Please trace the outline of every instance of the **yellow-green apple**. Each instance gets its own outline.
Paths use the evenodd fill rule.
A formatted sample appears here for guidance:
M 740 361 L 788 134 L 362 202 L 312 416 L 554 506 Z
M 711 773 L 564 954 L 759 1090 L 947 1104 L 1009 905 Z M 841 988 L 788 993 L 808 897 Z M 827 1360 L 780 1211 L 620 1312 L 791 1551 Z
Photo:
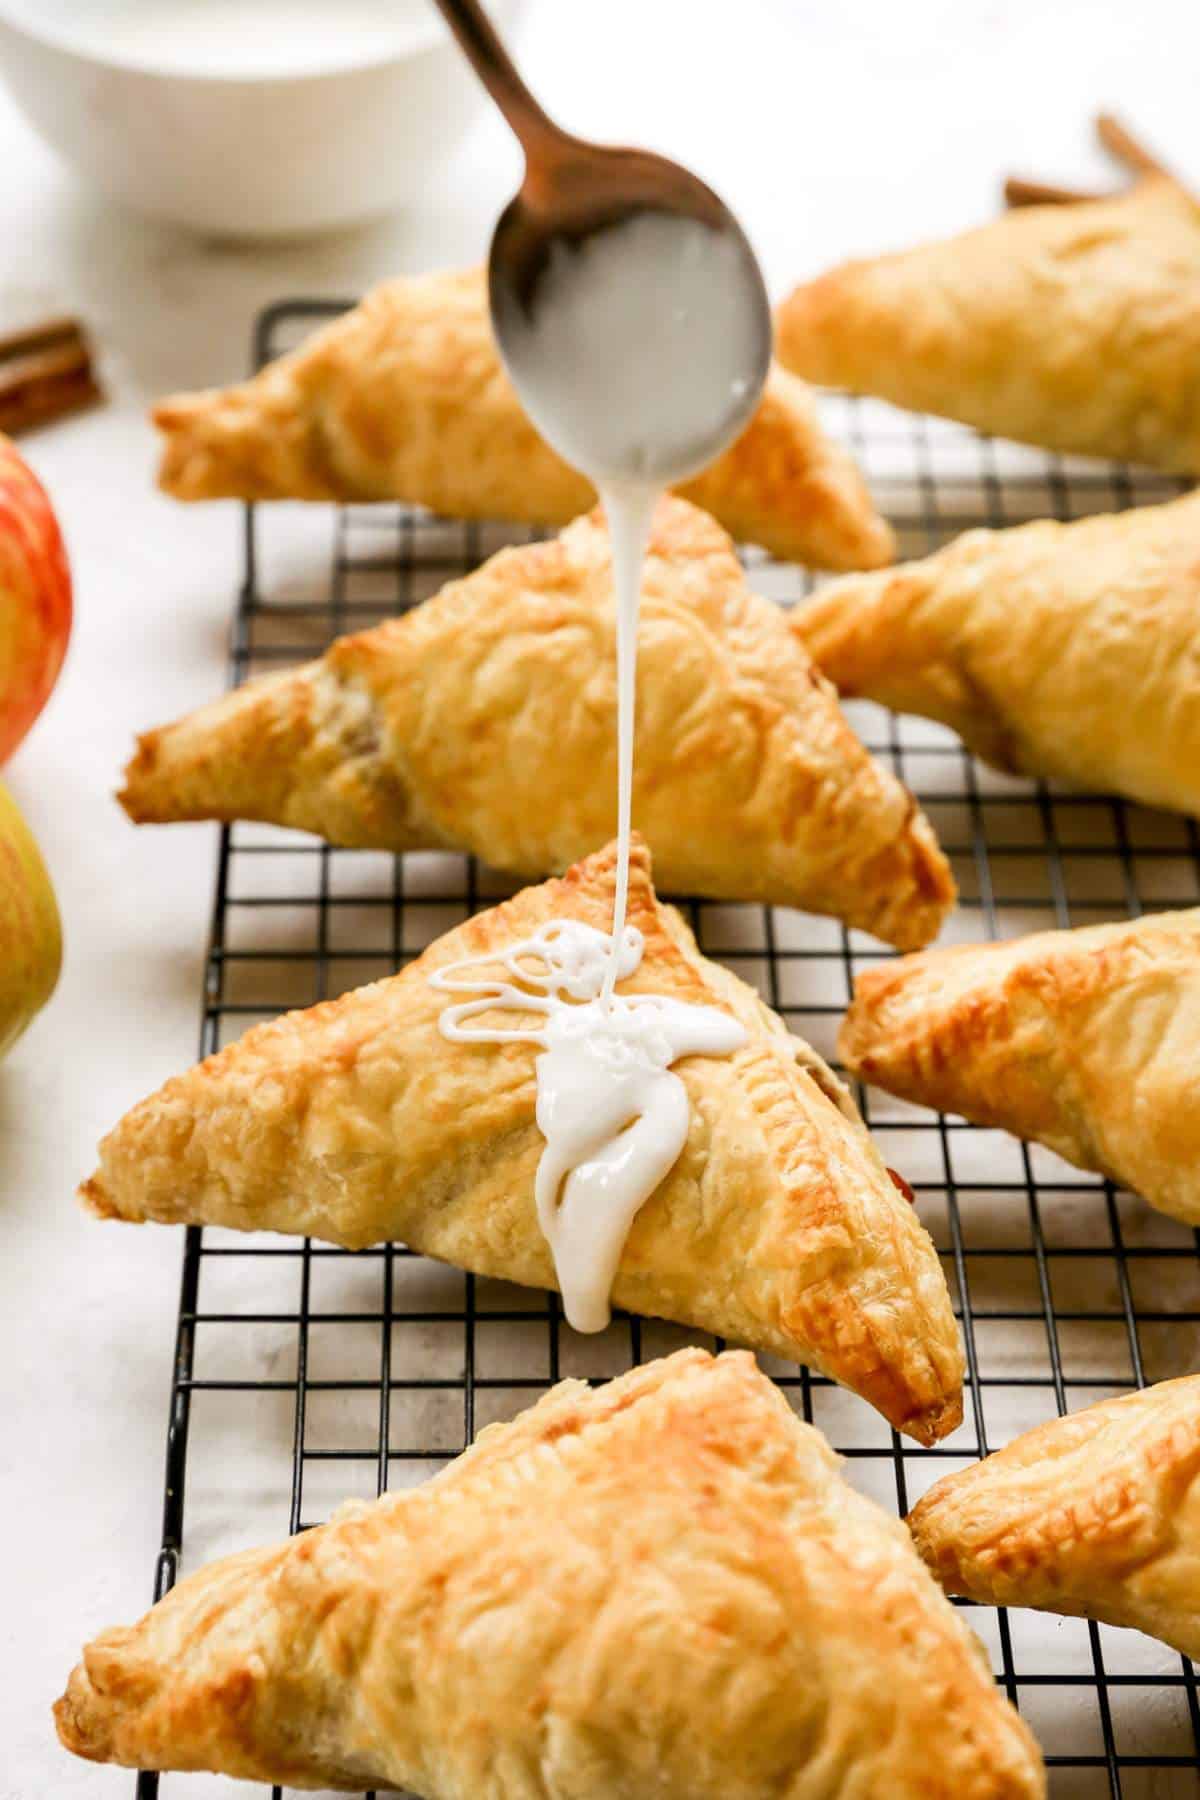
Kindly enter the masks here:
M 0 434 L 0 763 L 4 762 L 31 726 L 51 692 L 64 657 L 71 626 L 72 594 L 69 567 L 57 520 L 45 490 L 8 438 Z
M 61 927 L 53 889 L 35 839 L 8 791 L 0 784 L 0 1056 L 11 1046 L 54 992 L 61 964 Z

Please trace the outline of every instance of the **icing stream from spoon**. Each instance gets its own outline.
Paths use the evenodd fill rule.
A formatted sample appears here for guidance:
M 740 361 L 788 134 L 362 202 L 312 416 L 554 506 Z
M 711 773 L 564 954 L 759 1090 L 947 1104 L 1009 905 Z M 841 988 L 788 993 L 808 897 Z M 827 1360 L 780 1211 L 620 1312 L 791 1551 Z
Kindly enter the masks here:
M 605 485 L 601 494 L 609 529 L 616 622 L 618 716 L 618 806 L 617 867 L 611 947 L 601 996 L 606 1006 L 612 1001 L 626 921 L 631 834 L 638 626 L 641 580 L 658 493 L 653 487 Z
M 580 244 L 553 243 L 536 305 L 507 309 L 501 346 L 528 413 L 549 441 L 599 488 L 609 529 L 617 640 L 618 834 L 612 935 L 569 919 L 552 920 L 530 939 L 487 956 L 449 965 L 429 978 L 441 990 L 476 996 L 446 1007 L 440 1019 L 442 1034 L 457 1042 L 537 1044 L 537 1123 L 547 1140 L 536 1175 L 536 1212 L 553 1254 L 568 1321 L 580 1331 L 601 1331 L 608 1323 L 611 1284 L 633 1219 L 681 1154 L 690 1124 L 686 1089 L 670 1065 L 684 1055 L 729 1053 L 747 1040 L 741 1025 L 724 1012 L 655 995 L 616 995 L 616 983 L 635 974 L 642 957 L 642 936 L 627 926 L 640 588 L 655 507 L 664 488 L 703 467 L 746 424 L 763 382 L 769 338 L 762 335 L 760 279 L 747 276 L 748 250 L 740 236 L 684 216 L 644 212 L 586 236 Z

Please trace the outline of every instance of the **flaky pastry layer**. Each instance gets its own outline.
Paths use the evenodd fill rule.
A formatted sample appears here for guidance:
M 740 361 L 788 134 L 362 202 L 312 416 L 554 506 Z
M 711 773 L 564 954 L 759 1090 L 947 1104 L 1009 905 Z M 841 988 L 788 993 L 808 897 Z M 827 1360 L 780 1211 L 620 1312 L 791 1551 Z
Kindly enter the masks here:
M 1079 204 L 1021 208 L 967 233 L 900 253 L 846 264 L 795 290 L 776 314 L 777 353 L 784 364 L 809 380 L 873 394 L 905 407 L 964 421 L 988 432 L 1060 450 L 1142 462 L 1180 473 L 1200 473 L 1200 204 L 1170 180 L 1148 179 L 1124 196 Z
M 935 1483 L 908 1520 L 919 1551 L 948 1592 L 995 1604 L 1025 1606 L 1135 1627 L 1193 1657 L 1200 1657 L 1200 1376 L 1187 1376 L 1106 1401 L 1035 1428 L 976 1465 Z
M 1146 804 L 1200 812 L 1200 492 L 1175 501 L 1062 524 L 1046 520 L 1007 530 L 968 532 L 932 556 L 880 576 L 850 577 L 833 583 L 793 615 L 793 628 L 841 694 L 866 696 L 901 712 L 918 713 L 953 727 L 976 753 L 1001 769 L 1057 779 L 1090 791 L 1115 792 Z
M 841 1061 L 861 1079 L 906 1099 L 1041 1142 L 1078 1167 L 1096 1170 L 1139 1193 L 1154 1207 L 1190 1223 L 1200 1223 L 1200 909 L 1072 930 L 1051 931 L 1008 942 L 951 947 L 890 962 L 862 972 L 838 1042 Z
M 401 619 L 339 641 L 316 663 L 271 675 L 140 739 L 120 798 L 135 821 L 257 818 L 313 831 L 336 843 L 394 850 L 452 845 L 528 878 L 564 868 L 609 837 L 616 828 L 616 653 L 609 539 L 599 512 L 576 521 L 555 541 L 506 550 Z M 657 510 L 644 577 L 637 686 L 634 819 L 654 849 L 662 881 L 673 891 L 791 904 L 831 913 L 909 949 L 931 940 L 955 897 L 948 865 L 911 794 L 863 748 L 778 607 L 750 591 L 727 535 L 696 507 L 669 498 Z
M 162 400 L 152 415 L 165 440 L 159 480 L 179 499 L 404 500 L 453 517 L 507 519 L 559 526 L 595 502 L 593 486 L 553 452 L 526 418 L 500 361 L 491 332 L 482 268 L 397 279 L 376 289 L 357 307 L 245 384 Z M 736 444 L 680 492 L 716 515 L 737 539 L 761 544 L 779 558 L 838 569 L 880 566 L 894 555 L 894 535 L 877 513 L 852 459 L 821 428 L 812 396 L 802 382 L 775 367 L 756 414 Z
M 606 1800 L 651 1794 L 672 1800 L 1037 1800 L 1045 1793 L 1041 1759 L 1028 1731 L 997 1690 L 980 1646 L 922 1566 L 902 1525 L 844 1484 L 824 1438 L 798 1419 L 748 1356 L 683 1351 L 593 1391 L 566 1382 L 511 1423 L 489 1427 L 471 1449 L 424 1487 L 345 1507 L 331 1522 L 279 1547 L 237 1555 L 187 1578 L 134 1627 L 105 1632 L 88 1647 L 55 1711 L 61 1741 L 80 1756 L 139 1768 L 205 1770 L 298 1787 L 395 1787 L 437 1800 Z
M 553 1261 L 534 1212 L 534 1175 L 544 1142 L 536 1122 L 535 1045 L 450 1043 L 438 1029 L 446 998 L 427 978 L 445 962 L 501 951 L 559 916 L 610 929 L 616 852 L 611 846 L 568 872 L 458 926 L 397 976 L 254 1029 L 132 1109 L 101 1144 L 99 1168 L 81 1194 L 100 1216 L 307 1234 L 354 1249 L 392 1239 L 474 1272 L 547 1289 L 556 1286 Z M 688 1058 L 675 1065 L 688 1094 L 691 1119 L 686 1147 L 632 1224 L 612 1291 L 615 1303 L 638 1313 L 667 1317 L 823 1369 L 865 1397 L 898 1427 L 928 1443 L 954 1428 L 961 1416 L 962 1347 L 939 1259 L 912 1206 L 899 1194 L 845 1091 L 830 1070 L 734 975 L 703 959 L 680 916 L 655 898 L 646 848 L 636 845 L 631 870 L 629 921 L 645 936 L 644 962 L 622 991 L 658 993 L 726 1009 L 746 1027 L 748 1043 L 730 1056 Z

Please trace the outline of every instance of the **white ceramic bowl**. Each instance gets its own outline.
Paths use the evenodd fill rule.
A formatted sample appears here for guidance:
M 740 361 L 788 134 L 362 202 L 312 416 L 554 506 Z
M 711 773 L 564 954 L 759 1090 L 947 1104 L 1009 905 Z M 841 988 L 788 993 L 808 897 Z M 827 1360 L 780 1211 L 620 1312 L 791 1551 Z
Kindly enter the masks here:
M 0 69 L 17 103 L 40 135 L 82 176 L 143 213 L 227 237 L 285 236 L 318 231 L 383 214 L 424 190 L 486 100 L 482 90 L 435 14 L 431 0 L 389 0 L 360 0 L 354 15 L 361 26 L 328 43 L 328 18 L 338 19 L 344 0 L 325 0 L 324 49 L 316 39 L 309 53 L 295 27 L 314 5 L 308 0 L 224 0 L 188 0 L 105 0 L 98 14 L 93 0 L 0 0 Z M 216 28 L 238 15 L 238 51 L 212 55 L 196 37 L 195 25 Z M 144 27 L 158 15 L 179 18 L 189 4 L 195 8 L 164 53 Z M 524 0 L 490 0 L 498 27 L 511 28 Z M 368 15 L 380 21 L 378 31 L 362 26 Z

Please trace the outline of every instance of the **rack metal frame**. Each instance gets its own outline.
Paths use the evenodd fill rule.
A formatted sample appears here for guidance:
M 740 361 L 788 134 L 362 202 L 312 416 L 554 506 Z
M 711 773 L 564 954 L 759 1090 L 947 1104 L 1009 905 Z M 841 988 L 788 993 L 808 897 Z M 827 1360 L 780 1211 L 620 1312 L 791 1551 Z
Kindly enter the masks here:
M 205 1482 L 193 1418 L 201 1395 L 225 1409 L 268 1406 L 249 1432 L 269 1467 L 255 1491 L 280 1532 L 317 1522 L 337 1487 L 364 1494 L 420 1478 L 458 1453 L 489 1418 L 510 1415 L 567 1372 L 597 1380 L 695 1335 L 629 1316 L 599 1340 L 579 1340 L 563 1326 L 558 1300 L 449 1272 L 395 1245 L 353 1255 L 318 1244 L 187 1230 L 172 1384 L 156 1599 L 173 1585 L 198 1507 L 203 1537 L 242 1542 L 235 1498 Z M 968 1366 L 965 1425 L 932 1451 L 902 1440 L 861 1402 L 806 1369 L 767 1364 L 798 1410 L 825 1428 L 859 1483 L 903 1514 L 932 1478 L 991 1450 L 1025 1424 L 1199 1364 L 1200 1237 L 1039 1149 L 868 1093 L 859 1096 L 887 1159 L 907 1175 L 942 1256 L 963 1326 Z M 1195 822 L 995 775 L 939 728 L 860 705 L 847 709 L 872 749 L 916 789 L 955 866 L 964 901 L 953 930 L 965 941 L 1200 902 L 1200 843 Z M 438 931 L 511 890 L 466 856 L 387 857 L 338 850 L 260 825 L 221 830 L 200 1042 L 202 1056 L 287 1004 L 307 1004 L 404 965 Z M 1117 1800 L 1200 1793 L 1200 1699 L 1193 1665 L 1133 1634 L 1091 1624 L 971 1608 L 1005 1692 L 1029 1715 L 1045 1746 L 1055 1800 L 1106 1793 Z M 230 681 L 315 654 L 328 639 L 411 606 L 517 533 L 387 507 L 245 509 L 243 578 L 232 630 Z M 840 395 L 822 400 L 827 423 L 858 455 L 909 556 L 934 548 L 961 529 L 1110 510 L 1170 497 L 1177 484 L 1001 445 L 959 428 Z M 827 1055 L 857 968 L 887 952 L 833 922 L 771 909 L 680 900 L 704 949 L 737 970 Z M 257 366 L 345 303 L 290 300 L 268 310 L 255 329 Z M 812 581 L 748 552 L 751 580 L 784 604 L 802 598 Z M 186 1777 L 138 1776 L 138 1800 L 192 1791 Z M 272 1347 L 243 1372 L 228 1347 L 265 1331 Z M 330 1331 L 352 1347 L 322 1373 Z M 205 1345 L 221 1332 L 227 1349 L 210 1373 Z

